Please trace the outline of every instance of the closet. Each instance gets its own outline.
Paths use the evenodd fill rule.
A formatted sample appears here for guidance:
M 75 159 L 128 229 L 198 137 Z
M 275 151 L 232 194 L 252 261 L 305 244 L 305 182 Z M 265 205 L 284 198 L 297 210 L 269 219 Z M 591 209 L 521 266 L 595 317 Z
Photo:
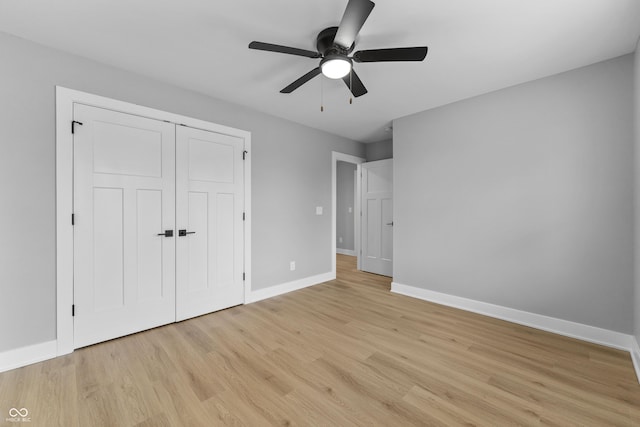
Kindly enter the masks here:
M 77 348 L 244 303 L 243 261 L 244 247 L 244 138 L 93 106 L 75 103 L 73 109 L 73 308 L 74 347 Z

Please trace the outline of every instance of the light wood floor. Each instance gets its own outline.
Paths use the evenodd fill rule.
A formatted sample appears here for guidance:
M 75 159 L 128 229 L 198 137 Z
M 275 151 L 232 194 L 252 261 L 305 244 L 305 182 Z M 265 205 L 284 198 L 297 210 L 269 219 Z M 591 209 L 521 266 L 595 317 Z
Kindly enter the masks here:
M 389 293 L 390 279 L 356 271 L 354 257 L 338 256 L 338 280 L 246 306 L 242 306 L 85 348 L 63 357 L 0 374 L 0 425 L 61 426 L 266 426 L 270 425 L 349 426 L 559 425 L 640 426 L 640 391 L 628 353 Z M 19 424 L 6 421 L 9 407 L 28 408 L 31 424 Z

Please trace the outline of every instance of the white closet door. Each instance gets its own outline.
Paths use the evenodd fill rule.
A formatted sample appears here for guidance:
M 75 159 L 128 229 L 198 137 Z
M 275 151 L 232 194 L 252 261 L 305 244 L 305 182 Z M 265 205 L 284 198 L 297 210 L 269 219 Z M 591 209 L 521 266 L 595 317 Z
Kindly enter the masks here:
M 93 107 L 76 104 L 74 108 L 74 120 L 83 123 L 75 125 L 74 144 L 74 211 L 75 215 L 74 238 L 74 347 L 81 347 L 175 321 L 175 238 L 158 235 L 166 230 L 175 230 L 175 132 L 173 124 Z
M 178 321 L 244 303 L 243 260 L 243 208 L 244 204 L 243 161 L 244 139 L 202 130 L 179 126 L 176 129 L 176 225 L 179 231 L 177 239 L 176 290 L 176 316 Z
M 392 276 L 393 268 L 393 159 L 388 159 L 362 164 L 362 201 L 361 206 L 362 214 L 361 229 L 362 227 L 361 266 L 362 270 L 386 276 Z

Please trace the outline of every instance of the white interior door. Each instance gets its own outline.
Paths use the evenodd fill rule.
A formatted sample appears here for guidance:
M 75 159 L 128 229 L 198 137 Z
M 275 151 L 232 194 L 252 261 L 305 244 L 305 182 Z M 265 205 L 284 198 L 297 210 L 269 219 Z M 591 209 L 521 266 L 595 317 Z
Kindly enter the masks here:
M 382 160 L 361 164 L 362 176 L 361 207 L 362 211 L 361 232 L 362 243 L 361 248 L 362 253 L 361 260 L 361 270 L 392 277 L 393 267 L 393 159 Z
M 176 133 L 176 195 L 177 199 L 176 222 L 179 231 L 177 239 L 177 261 L 176 318 L 181 320 L 244 303 L 243 260 L 243 209 L 244 205 L 243 160 L 244 141 L 240 138 L 213 132 L 178 126 Z
M 74 328 L 74 347 L 81 347 L 175 321 L 175 238 L 158 235 L 166 230 L 175 230 L 175 132 L 173 124 L 79 104 L 74 104 L 74 120 L 78 121 L 74 136 L 74 303 L 75 307 Z

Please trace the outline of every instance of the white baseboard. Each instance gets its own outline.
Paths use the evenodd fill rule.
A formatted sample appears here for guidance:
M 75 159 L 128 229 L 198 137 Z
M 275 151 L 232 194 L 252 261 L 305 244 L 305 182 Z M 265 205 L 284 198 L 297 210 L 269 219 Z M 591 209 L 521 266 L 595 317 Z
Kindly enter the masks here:
M 613 331 L 560 319 L 501 306 L 460 297 L 424 289 L 392 282 L 391 288 L 392 292 L 456 308 L 523 325 L 577 339 L 631 352 L 633 336 Z
M 273 286 L 263 289 L 255 290 L 250 292 L 245 304 L 248 304 L 287 293 L 332 280 L 336 278 L 335 274 L 330 272 L 305 278 Z
M 0 353 L 0 372 L 11 370 L 42 361 L 53 358 L 57 356 L 57 340 L 45 342 L 10 350 Z
M 640 347 L 638 342 L 636 338 L 632 336 L 632 342 L 630 352 L 632 360 L 638 381 L 640 384 Z
M 57 351 L 57 341 L 53 340 L 20 348 L 5 351 L 0 353 L 0 372 L 7 371 L 35 363 L 54 358 L 58 356 Z M 335 279 L 335 274 L 330 272 L 274 286 L 250 292 L 248 299 L 244 302 L 247 304 L 276 296 L 325 282 Z
M 336 248 L 336 253 L 339 254 L 351 256 L 356 256 L 356 254 L 355 250 L 344 249 L 340 248 Z

